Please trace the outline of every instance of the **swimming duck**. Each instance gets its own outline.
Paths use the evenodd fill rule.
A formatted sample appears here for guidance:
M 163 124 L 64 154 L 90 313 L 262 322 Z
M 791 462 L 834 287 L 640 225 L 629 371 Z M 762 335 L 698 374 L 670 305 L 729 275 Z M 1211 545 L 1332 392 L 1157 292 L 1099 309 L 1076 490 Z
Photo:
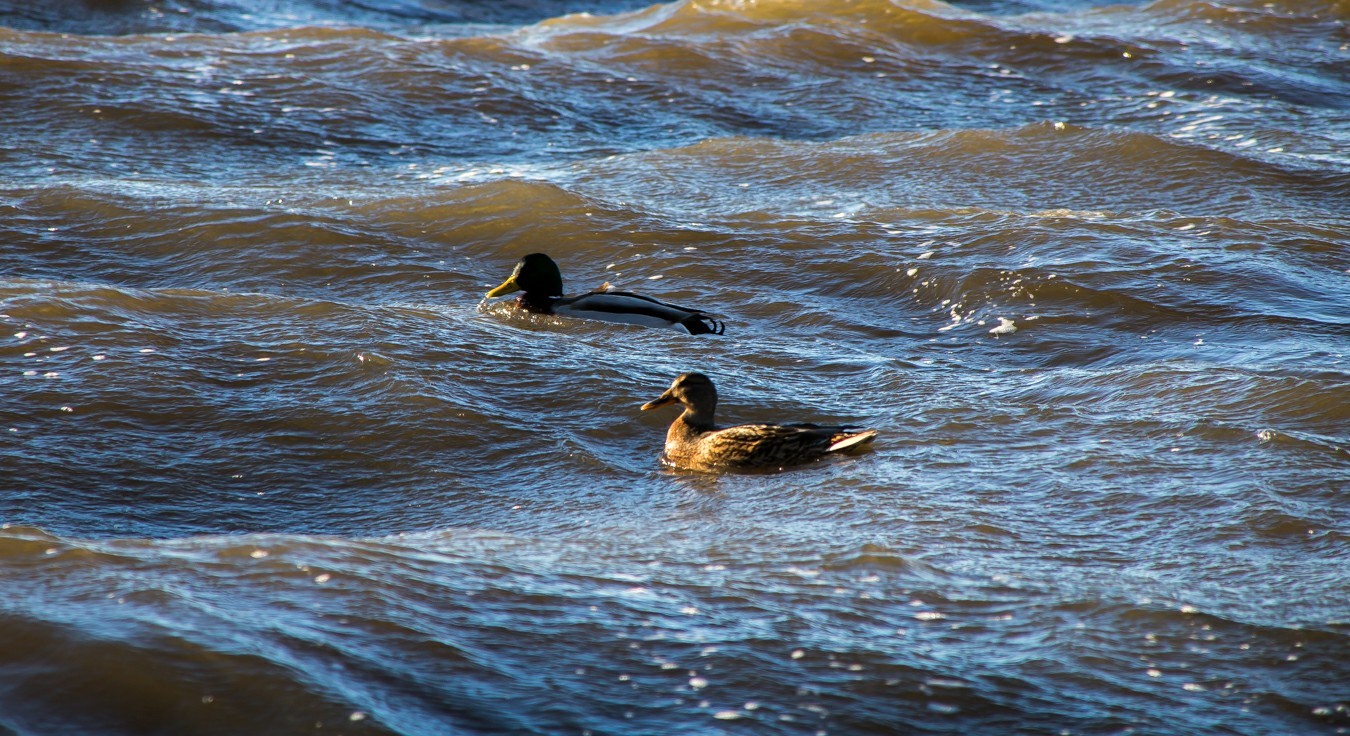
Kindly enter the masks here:
M 562 279 L 557 264 L 547 254 L 535 253 L 522 257 L 506 281 L 486 294 L 489 299 L 517 291 L 525 292 L 517 300 L 517 306 L 529 312 L 656 327 L 683 328 L 691 334 L 723 334 L 726 326 L 712 314 L 703 311 L 665 303 L 646 296 L 620 291 L 595 291 L 575 297 L 563 297 Z
M 705 469 L 711 468 L 766 469 L 810 462 L 835 453 L 845 453 L 866 448 L 876 436 L 877 430 L 846 426 L 823 426 L 812 424 L 748 424 L 718 429 L 714 422 L 717 394 L 712 381 L 702 373 L 686 373 L 679 376 L 661 396 L 640 408 L 645 411 L 676 403 L 681 404 L 685 409 L 668 430 L 663 458 L 669 464 L 684 468 Z

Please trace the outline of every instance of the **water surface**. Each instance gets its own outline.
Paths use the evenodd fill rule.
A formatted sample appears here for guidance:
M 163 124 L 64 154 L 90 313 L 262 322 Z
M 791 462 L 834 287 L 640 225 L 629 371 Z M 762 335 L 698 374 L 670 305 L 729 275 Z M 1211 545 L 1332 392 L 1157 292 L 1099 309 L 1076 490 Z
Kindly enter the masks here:
M 1124 5 L 1072 0 L 726 0 L 469 3 L 183 0 L 162 4 L 0 5 L 0 610 L 0 733 L 723 733 L 1332 734 L 1350 730 L 1350 159 L 1350 13 L 1343 2 L 1165 0 Z M 637 410 L 688 369 L 714 377 L 723 422 L 829 420 L 877 427 L 875 452 L 782 473 L 724 476 L 668 470 L 657 461 L 670 413 Z M 723 338 L 521 315 L 480 298 L 532 251 L 552 253 L 574 293 L 606 283 L 726 314 Z

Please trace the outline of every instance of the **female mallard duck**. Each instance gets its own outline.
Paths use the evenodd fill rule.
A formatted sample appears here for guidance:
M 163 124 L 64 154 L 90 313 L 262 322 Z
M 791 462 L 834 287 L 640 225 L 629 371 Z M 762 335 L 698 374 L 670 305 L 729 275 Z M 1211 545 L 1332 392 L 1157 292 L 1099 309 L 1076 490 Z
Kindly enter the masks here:
M 534 253 L 522 258 L 506 281 L 486 294 L 489 299 L 517 291 L 525 293 L 517 299 L 517 306 L 529 312 L 656 327 L 683 328 L 691 334 L 723 334 L 726 326 L 712 314 L 699 310 L 668 304 L 649 297 L 622 291 L 595 291 L 575 297 L 563 297 L 562 279 L 556 263 L 546 254 Z
M 876 430 L 857 427 L 804 424 L 749 424 L 718 429 L 713 421 L 718 395 L 710 379 L 701 373 L 684 373 L 661 396 L 641 407 L 644 411 L 675 403 L 683 405 L 684 411 L 668 429 L 663 458 L 669 463 L 679 467 L 701 469 L 712 468 L 759 469 L 774 468 L 814 461 L 830 454 L 854 451 L 867 447 L 876 436 Z

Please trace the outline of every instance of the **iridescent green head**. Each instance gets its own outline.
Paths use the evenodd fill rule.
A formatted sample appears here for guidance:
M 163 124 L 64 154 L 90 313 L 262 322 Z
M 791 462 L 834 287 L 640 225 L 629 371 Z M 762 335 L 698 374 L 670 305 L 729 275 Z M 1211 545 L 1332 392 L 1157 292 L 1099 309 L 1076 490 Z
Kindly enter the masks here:
M 518 291 L 523 291 L 527 294 L 550 297 L 562 296 L 563 292 L 562 278 L 557 265 L 550 257 L 542 253 L 533 253 L 524 257 L 518 262 L 509 278 L 500 285 L 487 293 L 487 297 L 492 298 Z

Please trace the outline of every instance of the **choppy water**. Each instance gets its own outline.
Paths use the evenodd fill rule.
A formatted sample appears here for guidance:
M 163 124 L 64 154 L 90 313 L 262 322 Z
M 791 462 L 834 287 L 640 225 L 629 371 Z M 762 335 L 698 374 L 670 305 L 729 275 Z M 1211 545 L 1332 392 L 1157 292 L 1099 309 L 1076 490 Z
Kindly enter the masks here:
M 1342 0 L 1169 0 L 1126 6 L 1071 0 L 873 0 L 404 2 L 176 0 L 163 3 L 0 3 L 0 599 L 0 732 L 17 734 L 572 733 L 1316 734 L 1350 731 L 1350 7 Z M 779 474 L 720 476 L 667 470 L 656 461 L 670 416 L 637 411 L 687 369 L 714 376 L 724 421 L 830 420 L 879 428 L 874 453 Z M 516 315 L 478 300 L 530 251 L 553 253 L 574 292 L 606 282 L 726 314 L 725 338 Z

